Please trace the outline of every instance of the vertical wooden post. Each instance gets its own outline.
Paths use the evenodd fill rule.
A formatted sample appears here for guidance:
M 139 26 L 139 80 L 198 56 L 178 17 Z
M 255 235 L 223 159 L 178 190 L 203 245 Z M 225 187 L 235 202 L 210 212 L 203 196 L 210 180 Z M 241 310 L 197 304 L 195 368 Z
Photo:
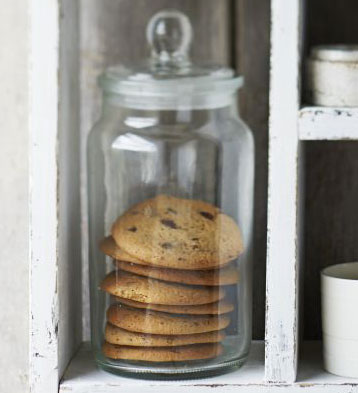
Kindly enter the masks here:
M 31 60 L 30 83 L 30 270 L 30 388 L 32 393 L 54 393 L 58 391 L 58 383 L 68 363 L 82 340 L 81 311 L 81 281 L 79 185 L 79 92 L 77 36 L 78 22 L 78 0 L 33 0 L 30 7 L 31 26 L 30 35 Z
M 267 382 L 290 383 L 295 382 L 297 370 L 298 336 L 298 274 L 299 270 L 298 223 L 299 200 L 298 189 L 299 144 L 298 133 L 298 112 L 300 101 L 300 86 L 301 0 L 272 0 L 271 57 L 271 74 L 269 134 L 269 180 L 268 203 L 268 236 L 266 290 L 267 297 L 266 316 L 266 341 L 265 378 Z
M 58 326 L 57 257 L 57 249 L 58 219 L 57 215 L 58 181 L 58 162 L 57 157 L 59 86 L 58 80 L 59 66 L 59 23 L 60 5 L 57 0 L 35 0 L 30 3 L 31 32 L 30 45 L 31 50 L 30 81 L 30 261 L 30 392 L 35 393 L 55 393 L 58 388 L 58 353 L 57 330 Z

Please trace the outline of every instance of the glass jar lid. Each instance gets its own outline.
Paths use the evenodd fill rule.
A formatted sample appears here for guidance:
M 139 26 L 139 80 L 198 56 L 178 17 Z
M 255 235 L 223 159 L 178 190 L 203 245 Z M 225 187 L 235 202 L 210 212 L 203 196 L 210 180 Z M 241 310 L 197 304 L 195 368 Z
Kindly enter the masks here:
M 175 10 L 165 10 L 159 12 L 152 17 L 147 26 L 147 39 L 151 49 L 151 57 L 138 65 L 127 67 L 121 65 L 108 68 L 98 79 L 105 92 L 117 95 L 121 105 L 141 109 L 175 109 L 185 107 L 197 109 L 221 107 L 229 105 L 232 96 L 243 83 L 243 77 L 237 76 L 231 68 L 215 65 L 197 65 L 192 63 L 189 56 L 189 52 L 192 40 L 192 28 L 189 20 L 186 15 Z

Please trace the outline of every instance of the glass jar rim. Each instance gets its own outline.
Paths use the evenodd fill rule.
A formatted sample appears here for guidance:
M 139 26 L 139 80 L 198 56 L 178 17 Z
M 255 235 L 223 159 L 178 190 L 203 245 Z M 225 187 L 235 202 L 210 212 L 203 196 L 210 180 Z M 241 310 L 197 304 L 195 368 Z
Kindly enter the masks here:
M 232 94 L 242 87 L 244 82 L 243 76 L 236 76 L 229 78 L 214 78 L 210 76 L 190 77 L 157 80 L 151 79 L 142 80 L 124 79 L 114 77 L 110 72 L 106 72 L 99 77 L 99 83 L 104 91 L 121 95 L 137 96 L 138 95 L 150 98 L 157 97 L 173 97 L 180 96 L 184 94 L 194 95 L 222 93 L 226 91 L 228 94 Z
M 198 77 L 187 77 L 171 79 L 155 80 L 141 80 L 121 79 L 110 77 L 110 74 L 106 73 L 99 76 L 99 83 L 106 95 L 111 97 L 111 101 L 128 108 L 146 110 L 169 110 L 212 109 L 224 107 L 231 105 L 232 101 L 232 97 L 244 83 L 244 78 L 239 76 L 223 79 L 206 76 Z

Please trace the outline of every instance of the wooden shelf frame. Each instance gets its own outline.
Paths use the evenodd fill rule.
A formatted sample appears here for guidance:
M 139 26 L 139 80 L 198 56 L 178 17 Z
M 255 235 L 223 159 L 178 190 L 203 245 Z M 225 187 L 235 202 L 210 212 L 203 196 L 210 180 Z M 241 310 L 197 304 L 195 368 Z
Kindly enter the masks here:
M 267 273 L 266 281 L 267 295 L 265 381 L 274 383 L 293 384 L 302 377 L 298 373 L 299 333 L 299 302 L 303 261 L 301 260 L 303 216 L 302 211 L 302 202 L 304 198 L 302 144 L 306 141 L 358 141 L 358 108 L 300 107 L 303 52 L 303 21 L 304 0 L 296 0 L 288 2 L 284 0 L 272 0 L 272 9 L 270 99 L 269 144 L 269 179 Z M 357 389 L 357 381 L 353 382 L 345 378 L 347 386 L 352 386 L 352 391 Z M 301 362 L 305 368 L 310 360 L 306 357 Z M 316 367 L 315 371 L 317 375 L 326 373 Z M 341 386 L 336 392 L 343 391 Z
M 299 139 L 302 141 L 323 140 L 330 141 L 354 141 L 358 140 L 358 108 L 344 108 L 318 107 L 310 106 L 302 108 L 299 112 L 298 122 L 299 130 Z
M 266 327 L 265 378 L 267 382 L 280 383 L 292 383 L 296 380 L 298 352 L 298 299 L 300 246 L 299 235 L 299 226 L 300 202 L 297 190 L 300 182 L 299 171 L 301 164 L 301 149 L 298 133 L 297 116 L 300 103 L 300 78 L 302 51 L 302 0 L 287 1 L 283 0 L 272 0 L 271 17 L 271 59 L 269 137 L 269 176 L 268 209 L 267 265 L 266 282 L 266 300 L 267 304 Z
M 114 393 L 122 390 L 127 393 L 152 392 L 172 393 L 187 392 L 189 387 L 191 392 L 212 392 L 213 387 L 221 390 L 220 392 L 264 393 L 268 392 L 277 393 L 284 391 L 291 393 L 305 392 L 320 393 L 358 393 L 358 380 L 353 379 L 349 380 L 324 372 L 322 366 L 320 342 L 312 342 L 304 343 L 303 364 L 299 369 L 298 382 L 291 384 L 268 384 L 263 381 L 264 373 L 264 342 L 253 342 L 252 349 L 247 363 L 239 370 L 220 376 L 195 380 L 170 382 L 166 381 L 140 380 L 116 376 L 97 369 L 94 365 L 88 344 L 83 345 L 66 372 L 60 386 L 60 393 L 89 393 Z
M 217 386 L 224 392 L 282 392 L 283 387 L 292 393 L 309 390 L 316 393 L 358 393 L 357 381 L 332 376 L 324 372 L 319 357 L 320 349 L 311 343 L 298 367 L 298 339 L 299 257 L 300 199 L 297 191 L 300 187 L 301 143 L 307 140 L 357 140 L 357 125 L 358 110 L 354 108 L 300 108 L 300 81 L 302 0 L 272 0 L 272 21 L 270 147 L 269 203 L 268 226 L 266 336 L 264 342 L 254 342 L 248 363 L 238 371 L 215 378 L 177 382 L 142 381 L 118 377 L 97 370 L 86 345 L 78 351 L 82 340 L 82 313 L 87 304 L 82 302 L 80 290 L 79 238 L 69 236 L 70 229 L 80 225 L 77 189 L 78 179 L 74 174 L 78 172 L 78 147 L 79 109 L 76 80 L 79 52 L 74 35 L 78 34 L 78 0 L 34 0 L 31 4 L 31 98 L 31 181 L 30 334 L 30 384 L 32 393 L 81 392 L 106 393 L 121 390 L 131 392 L 180 392 L 188 389 L 200 392 L 210 391 Z

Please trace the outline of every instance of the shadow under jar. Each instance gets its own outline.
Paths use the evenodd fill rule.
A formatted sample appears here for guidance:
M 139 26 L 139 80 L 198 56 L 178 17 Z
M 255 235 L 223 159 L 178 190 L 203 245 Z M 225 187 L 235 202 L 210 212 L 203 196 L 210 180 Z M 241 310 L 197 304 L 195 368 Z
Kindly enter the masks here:
M 252 134 L 237 114 L 237 90 L 242 84 L 242 77 L 235 76 L 233 70 L 217 66 L 198 66 L 191 63 L 188 54 L 192 32 L 190 23 L 185 15 L 173 10 L 159 12 L 150 21 L 147 28 L 147 37 L 152 49 L 152 57 L 142 64 L 126 68 L 122 66 L 110 68 L 99 79 L 104 92 L 102 116 L 91 132 L 88 142 L 88 177 L 91 327 L 92 345 L 97 364 L 106 371 L 146 378 L 191 378 L 218 374 L 241 366 L 248 355 L 251 338 L 251 275 L 254 151 Z

